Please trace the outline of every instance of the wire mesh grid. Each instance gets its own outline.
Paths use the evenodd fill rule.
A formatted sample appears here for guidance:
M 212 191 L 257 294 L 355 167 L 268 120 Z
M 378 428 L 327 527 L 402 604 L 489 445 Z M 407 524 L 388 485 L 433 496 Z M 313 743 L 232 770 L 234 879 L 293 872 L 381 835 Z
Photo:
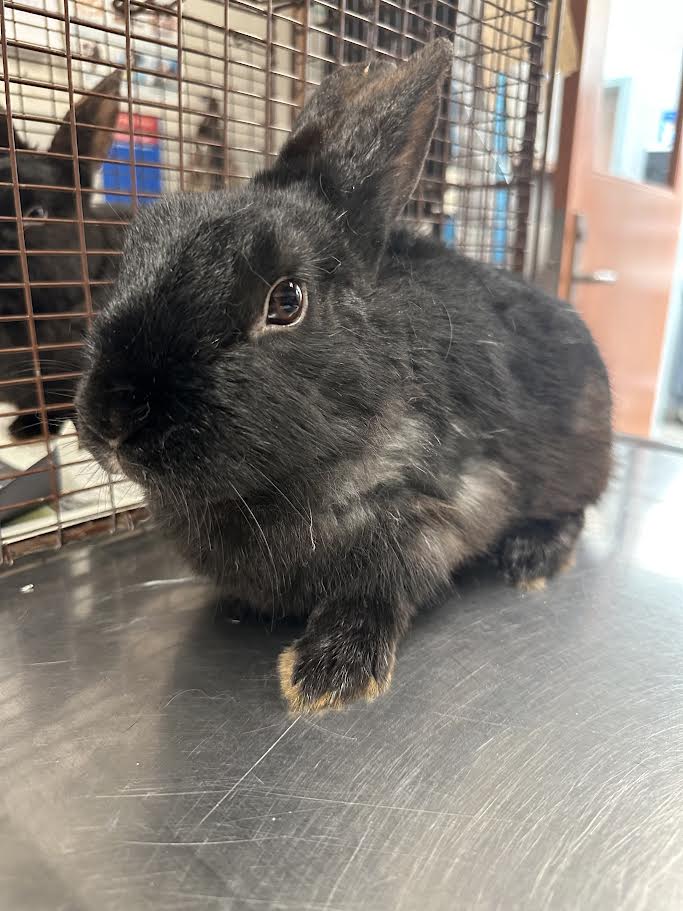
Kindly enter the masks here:
M 339 65 L 373 58 L 404 59 L 430 39 L 444 34 L 454 41 L 454 64 L 444 88 L 441 116 L 421 180 L 403 218 L 480 260 L 523 271 L 528 245 L 528 224 L 549 0 L 339 0 L 335 2 L 296 0 L 25 0 L 0 3 L 4 114 L 0 114 L 0 542 L 4 563 L 29 550 L 56 546 L 94 530 L 128 528 L 140 517 L 141 493 L 126 481 L 106 476 L 78 445 L 72 399 L 79 376 L 82 339 L 116 271 L 123 231 L 134 211 L 164 193 L 236 186 L 273 159 L 305 99 L 326 74 Z

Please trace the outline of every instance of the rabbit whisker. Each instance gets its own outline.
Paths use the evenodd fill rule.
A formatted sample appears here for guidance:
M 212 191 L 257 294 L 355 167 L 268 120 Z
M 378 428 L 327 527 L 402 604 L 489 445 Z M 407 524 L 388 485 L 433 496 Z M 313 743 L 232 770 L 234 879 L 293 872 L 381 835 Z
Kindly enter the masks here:
M 265 545 L 273 570 L 274 575 L 270 585 L 273 587 L 273 593 L 275 596 L 275 589 L 279 590 L 277 569 L 273 553 L 265 533 L 262 527 L 254 513 L 244 498 L 232 482 L 228 479 L 228 483 L 233 490 L 235 494 L 244 506 L 257 528 Z
M 300 511 L 279 486 L 260 469 L 255 465 L 247 463 L 247 467 L 251 470 L 256 472 L 281 495 L 301 518 L 307 521 L 307 517 Z
M 257 278 L 263 282 L 266 287 L 270 287 L 270 282 L 262 276 L 259 272 L 255 270 L 247 256 L 246 252 L 242 249 L 240 250 L 240 254 L 244 260 L 248 268 Z

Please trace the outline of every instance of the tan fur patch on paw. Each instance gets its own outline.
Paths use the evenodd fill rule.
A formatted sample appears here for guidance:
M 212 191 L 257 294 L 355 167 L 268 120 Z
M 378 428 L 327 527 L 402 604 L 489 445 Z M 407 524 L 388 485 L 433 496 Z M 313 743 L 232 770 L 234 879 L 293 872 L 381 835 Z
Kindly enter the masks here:
M 346 705 L 361 699 L 372 701 L 388 689 L 391 684 L 393 669 L 393 657 L 392 667 L 385 682 L 381 685 L 373 676 L 365 688 L 352 696 L 345 696 L 336 691 L 330 691 L 313 700 L 304 695 L 300 683 L 293 683 L 293 675 L 298 659 L 297 647 L 293 645 L 283 650 L 278 659 L 278 672 L 282 694 L 287 703 L 291 714 L 315 713 L 330 710 L 340 710 Z
M 561 566 L 559 572 L 561 573 L 569 571 L 575 567 L 576 563 L 576 552 L 574 549 L 565 561 Z
M 538 592 L 546 590 L 547 581 L 546 577 L 540 577 L 535 579 L 522 581 L 518 583 L 518 589 L 523 592 Z

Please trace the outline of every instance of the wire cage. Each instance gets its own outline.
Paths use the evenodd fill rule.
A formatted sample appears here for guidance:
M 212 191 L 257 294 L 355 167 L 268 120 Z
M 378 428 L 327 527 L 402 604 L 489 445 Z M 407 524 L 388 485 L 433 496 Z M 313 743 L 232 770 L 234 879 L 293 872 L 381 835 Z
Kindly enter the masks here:
M 143 514 L 141 493 L 128 482 L 105 475 L 79 445 L 72 412 L 83 336 L 115 274 L 123 230 L 135 211 L 164 193 L 232 187 L 264 168 L 275 155 L 306 97 L 329 71 L 343 64 L 374 58 L 403 59 L 435 36 L 450 36 L 455 50 L 452 72 L 444 87 L 441 116 L 420 183 L 402 217 L 474 257 L 523 272 L 528 251 L 533 168 L 550 0 L 148 0 L 2 0 L 0 10 L 4 111 L 0 112 L 0 545 L 4 564 L 19 554 L 55 546 L 96 530 L 130 528 Z

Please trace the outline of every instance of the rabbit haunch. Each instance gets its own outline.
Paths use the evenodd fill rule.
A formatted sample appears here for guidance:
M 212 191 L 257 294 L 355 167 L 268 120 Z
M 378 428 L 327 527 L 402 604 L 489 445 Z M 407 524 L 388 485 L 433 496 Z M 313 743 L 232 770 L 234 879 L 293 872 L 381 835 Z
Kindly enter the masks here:
M 449 72 L 452 48 L 441 39 L 396 68 L 381 62 L 338 69 L 313 94 L 273 166 L 237 192 L 171 196 L 138 216 L 129 233 L 117 282 L 89 340 L 87 369 L 77 397 L 84 440 L 103 465 L 116 456 L 126 473 L 146 489 L 153 513 L 197 571 L 212 577 L 227 595 L 270 617 L 294 613 L 308 618 L 305 631 L 279 661 L 281 689 L 292 711 L 314 711 L 377 695 L 389 686 L 397 647 L 416 610 L 447 589 L 452 573 L 477 556 L 494 561 L 509 581 L 529 587 L 565 566 L 582 527 L 585 508 L 598 499 L 608 481 L 611 441 L 609 384 L 599 353 L 577 311 L 505 272 L 474 262 L 434 240 L 395 227 L 394 221 L 414 188 L 440 111 L 439 88 Z M 307 310 L 292 326 L 264 333 L 268 296 L 283 277 L 306 290 Z

